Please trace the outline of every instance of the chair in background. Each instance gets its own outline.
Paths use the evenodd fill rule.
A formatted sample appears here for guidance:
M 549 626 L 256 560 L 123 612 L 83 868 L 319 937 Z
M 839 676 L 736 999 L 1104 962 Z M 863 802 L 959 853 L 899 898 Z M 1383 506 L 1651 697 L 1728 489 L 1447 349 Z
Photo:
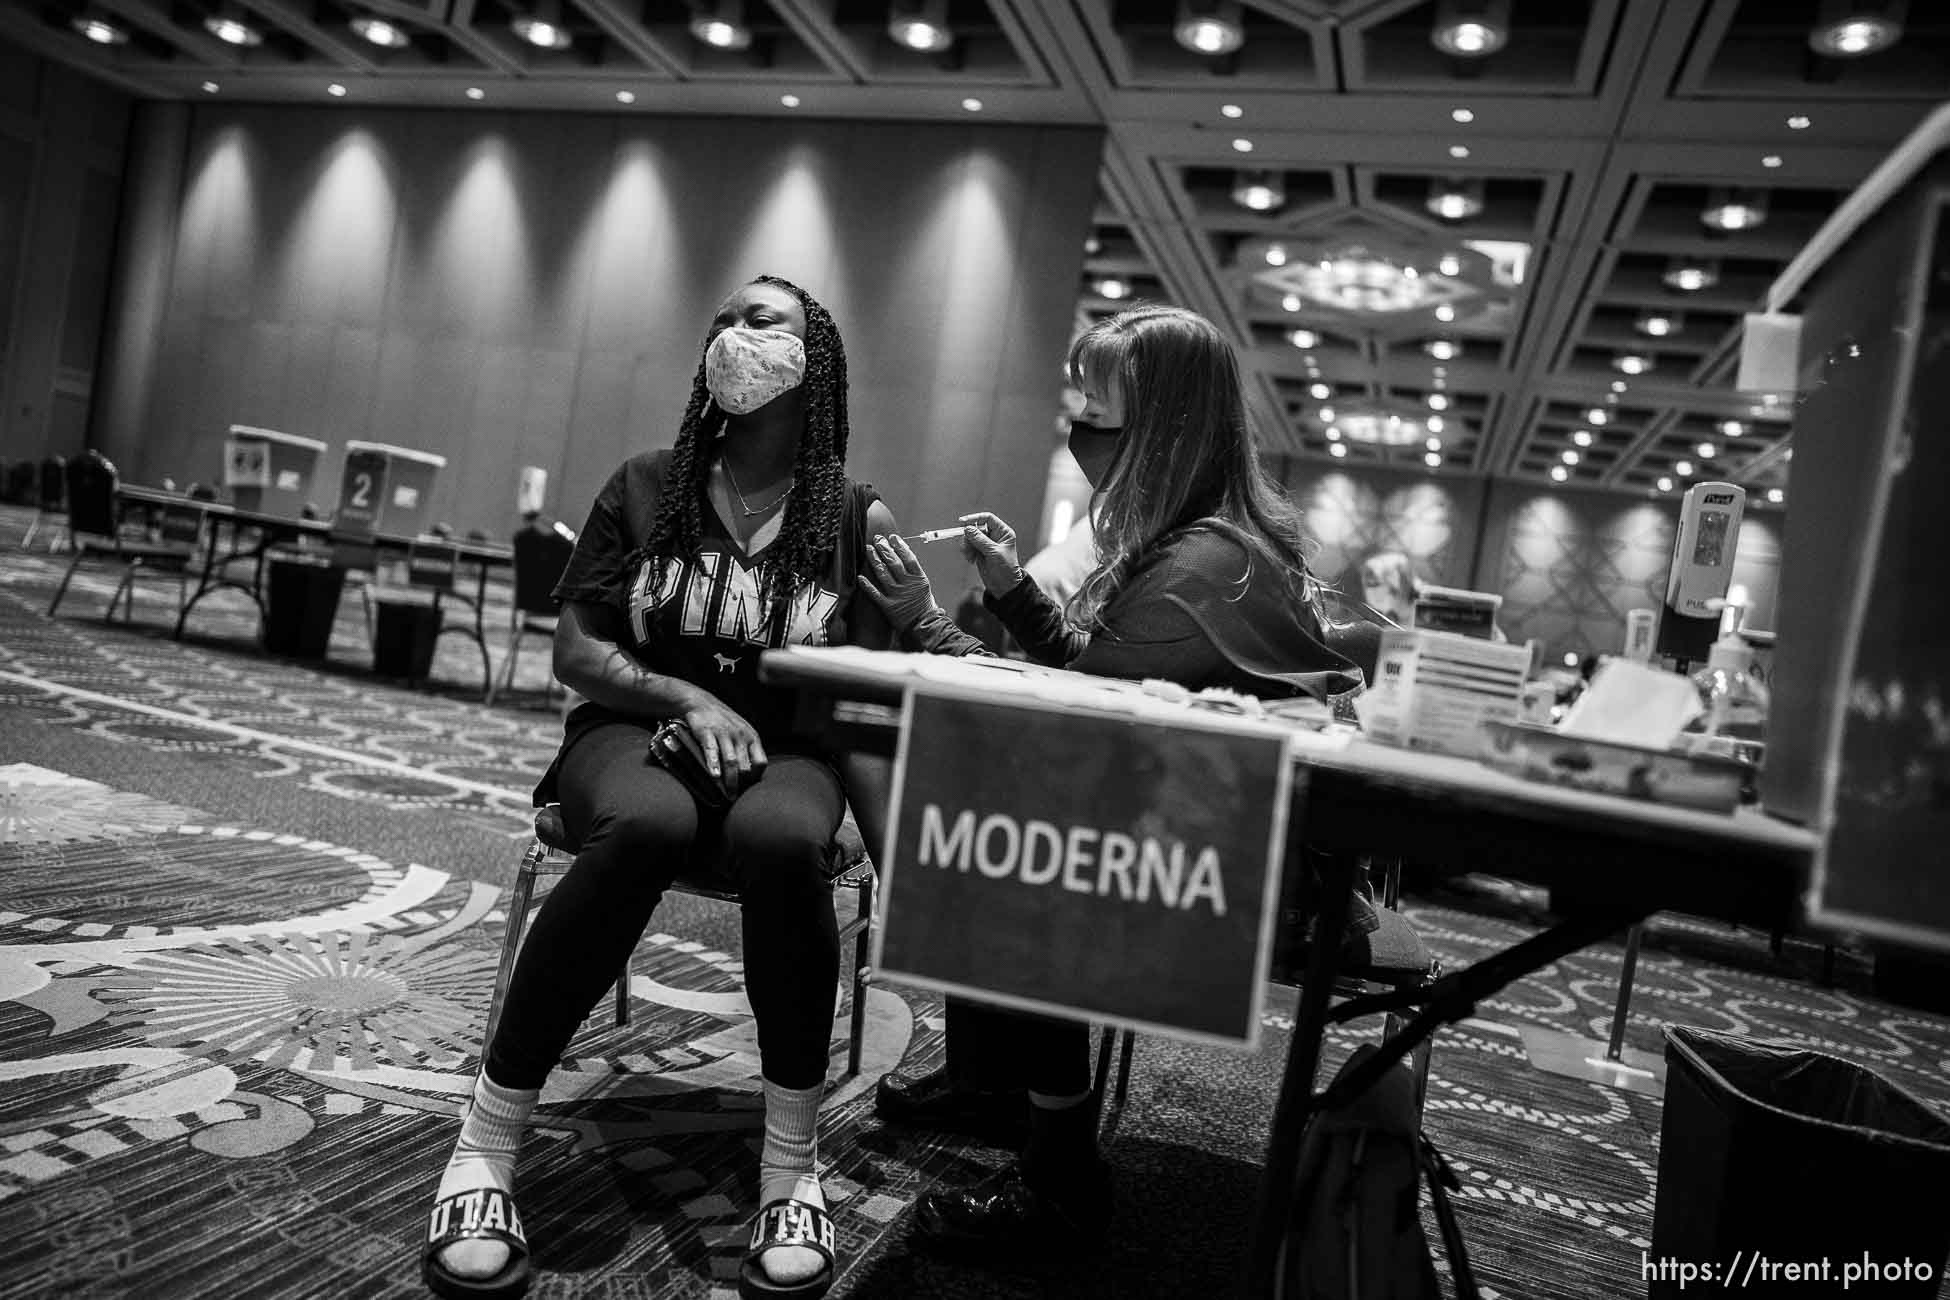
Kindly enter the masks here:
M 857 897 L 854 919 L 839 927 L 839 941 L 855 940 L 855 962 L 849 1030 L 848 1075 L 858 1075 L 863 1050 L 868 986 L 873 975 L 869 960 L 874 919 L 875 874 L 855 824 L 849 818 L 844 820 L 829 852 L 829 883 L 835 892 L 850 888 Z M 524 853 L 507 907 L 507 922 L 482 1047 L 491 1042 L 526 927 L 536 879 L 545 876 L 560 876 L 573 864 L 576 846 L 561 816 L 559 804 L 537 810 L 534 823 L 535 838 Z M 740 904 L 739 892 L 718 863 L 680 875 L 670 886 L 671 891 Z M 629 964 L 626 960 L 615 987 L 614 1024 L 620 1028 L 629 1024 Z
M 49 456 L 40 463 L 34 498 L 36 513 L 21 541 L 22 549 L 30 548 L 35 537 L 44 525 L 52 531 L 62 522 L 66 513 L 66 462 L 60 456 Z M 57 532 L 49 544 L 50 552 L 60 549 L 60 537 Z
M 545 528 L 533 521 L 513 536 L 514 591 L 510 634 L 503 672 L 498 685 L 491 679 L 485 695 L 485 704 L 492 705 L 498 692 L 512 689 L 523 635 L 534 634 L 553 638 L 560 608 L 552 593 L 567 565 L 574 548 L 574 534 L 561 524 Z M 552 695 L 555 684 L 552 673 L 544 681 L 544 704 Z
M 123 575 L 108 604 L 104 620 L 112 620 L 117 603 L 126 595 L 125 622 L 132 618 L 135 576 L 142 569 L 174 573 L 178 578 L 178 611 L 187 598 L 186 579 L 202 525 L 200 513 L 181 525 L 190 536 L 179 539 L 170 536 L 173 521 L 165 520 L 163 540 L 127 540 L 122 533 L 116 501 L 118 478 L 114 465 L 98 453 L 89 451 L 68 461 L 65 468 L 65 490 L 69 529 L 74 555 L 58 586 L 47 612 L 51 618 L 56 612 L 79 565 L 88 558 L 124 565 Z
M 1379 896 L 1375 901 L 1380 924 L 1375 931 L 1348 942 L 1333 994 L 1351 1000 L 1328 1011 L 1328 1024 L 1339 1023 L 1368 1012 L 1359 999 L 1390 994 L 1411 994 L 1431 988 L 1442 975 L 1442 967 L 1398 910 L 1400 862 L 1383 863 Z M 1126 1102 L 1136 1032 L 1105 1027 L 1100 1031 L 1093 1089 L 1102 1104 L 1102 1140 L 1107 1143 L 1114 1134 Z M 1282 973 L 1306 970 L 1308 938 L 1289 944 L 1283 953 L 1276 944 L 1273 981 L 1297 986 L 1296 980 Z M 1423 1040 L 1410 1053 L 1418 1115 L 1425 1097 L 1431 1050 L 1431 1041 Z M 1296 908 L 1284 903 L 1278 923 L 1284 936 L 1304 935 L 1305 920 Z M 1392 1035 L 1405 1025 L 1405 1018 L 1392 1008 L 1385 1013 L 1384 1034 Z M 1113 1049 L 1119 1059 L 1114 1088 L 1106 1094 Z

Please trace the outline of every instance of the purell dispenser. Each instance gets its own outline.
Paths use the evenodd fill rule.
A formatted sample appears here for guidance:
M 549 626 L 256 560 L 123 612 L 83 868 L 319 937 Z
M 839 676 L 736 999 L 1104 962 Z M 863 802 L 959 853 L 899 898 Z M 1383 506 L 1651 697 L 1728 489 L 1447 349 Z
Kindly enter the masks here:
M 1719 631 L 1722 611 L 1731 580 L 1746 491 L 1730 482 L 1707 482 L 1694 485 L 1684 495 L 1654 653 L 1683 672 L 1707 659 Z

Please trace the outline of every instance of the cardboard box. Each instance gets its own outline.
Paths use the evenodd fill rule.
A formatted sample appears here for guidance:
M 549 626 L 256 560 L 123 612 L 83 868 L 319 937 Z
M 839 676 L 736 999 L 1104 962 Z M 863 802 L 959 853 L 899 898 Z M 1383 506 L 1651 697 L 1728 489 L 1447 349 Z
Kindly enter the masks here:
M 433 485 L 446 459 L 436 454 L 379 443 L 350 440 L 345 445 L 346 453 L 335 530 L 346 535 L 381 533 L 411 537 L 426 533 L 432 522 L 431 502 Z

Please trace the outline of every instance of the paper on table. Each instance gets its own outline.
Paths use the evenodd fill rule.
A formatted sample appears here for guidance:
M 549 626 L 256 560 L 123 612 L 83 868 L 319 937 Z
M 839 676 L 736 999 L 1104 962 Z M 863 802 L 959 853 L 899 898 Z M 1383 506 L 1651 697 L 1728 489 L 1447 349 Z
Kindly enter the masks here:
M 1597 668 L 1587 689 L 1570 708 L 1558 729 L 1562 734 L 1659 749 L 1668 748 L 1690 722 L 1703 711 L 1696 688 L 1687 677 L 1628 660 L 1608 659 Z

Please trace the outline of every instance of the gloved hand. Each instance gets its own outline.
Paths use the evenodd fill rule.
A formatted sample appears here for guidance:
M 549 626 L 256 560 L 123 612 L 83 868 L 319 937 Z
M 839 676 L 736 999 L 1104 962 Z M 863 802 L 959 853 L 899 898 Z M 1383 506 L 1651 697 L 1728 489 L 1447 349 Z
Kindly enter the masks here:
M 1016 532 L 1003 520 L 990 512 L 978 512 L 960 517 L 968 526 L 963 532 L 962 553 L 977 569 L 986 591 L 993 596 L 1001 596 L 1019 584 L 1025 575 L 1017 557 Z
M 872 540 L 867 553 L 867 571 L 857 576 L 860 585 L 881 609 L 896 632 L 905 632 L 936 608 L 928 577 L 904 539 L 896 535 L 880 535 Z

